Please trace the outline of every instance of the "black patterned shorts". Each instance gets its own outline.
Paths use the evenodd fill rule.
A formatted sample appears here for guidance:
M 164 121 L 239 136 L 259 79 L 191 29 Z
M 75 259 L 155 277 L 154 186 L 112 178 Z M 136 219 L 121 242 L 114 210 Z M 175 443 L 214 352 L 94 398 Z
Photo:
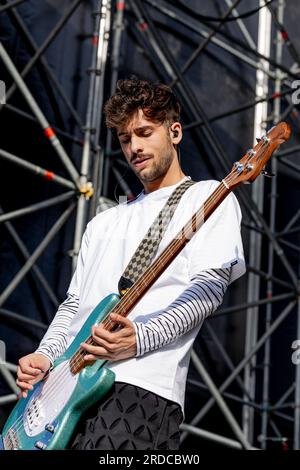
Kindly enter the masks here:
M 89 409 L 87 413 L 83 415 L 71 441 L 68 448 L 74 450 L 163 450 L 177 450 L 179 446 L 179 440 L 180 436 L 179 427 L 183 419 L 181 407 L 177 404 L 146 390 L 136 386 L 119 382 L 115 382 L 103 401 L 99 404 Z

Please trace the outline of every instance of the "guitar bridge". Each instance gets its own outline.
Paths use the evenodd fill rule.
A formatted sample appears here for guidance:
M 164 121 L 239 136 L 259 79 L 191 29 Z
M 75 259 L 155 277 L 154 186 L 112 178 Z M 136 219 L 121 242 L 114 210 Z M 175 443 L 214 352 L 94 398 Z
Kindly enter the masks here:
M 4 448 L 10 450 L 18 450 L 20 447 L 20 443 L 19 441 L 17 432 L 16 432 L 12 429 L 14 428 L 10 429 L 5 437 L 4 439 L 3 437 Z

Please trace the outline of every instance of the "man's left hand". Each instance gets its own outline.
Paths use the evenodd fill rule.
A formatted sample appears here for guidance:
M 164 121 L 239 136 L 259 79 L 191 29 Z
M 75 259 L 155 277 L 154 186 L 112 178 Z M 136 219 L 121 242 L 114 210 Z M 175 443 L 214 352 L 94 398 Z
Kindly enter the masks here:
M 103 325 L 95 326 L 92 327 L 92 334 L 93 340 L 96 345 L 92 345 L 85 343 L 81 343 L 81 348 L 85 350 L 88 354 L 84 356 L 85 361 L 92 361 L 102 359 L 114 361 L 130 358 L 135 356 L 137 351 L 136 344 L 136 336 L 135 329 L 132 322 L 128 319 L 118 314 L 112 313 L 109 318 L 113 322 L 122 326 L 121 330 L 110 332 L 104 329 Z

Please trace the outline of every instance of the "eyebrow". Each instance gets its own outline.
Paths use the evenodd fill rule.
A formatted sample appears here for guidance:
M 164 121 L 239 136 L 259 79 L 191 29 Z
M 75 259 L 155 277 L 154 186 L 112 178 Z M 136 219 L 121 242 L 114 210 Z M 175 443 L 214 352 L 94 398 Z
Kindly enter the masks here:
M 144 130 L 151 129 L 155 126 L 151 125 L 147 125 L 145 126 L 141 126 L 134 129 L 134 131 L 140 131 Z M 118 132 L 118 137 L 125 135 L 129 134 L 127 133 L 129 132 L 120 132 L 119 134 Z

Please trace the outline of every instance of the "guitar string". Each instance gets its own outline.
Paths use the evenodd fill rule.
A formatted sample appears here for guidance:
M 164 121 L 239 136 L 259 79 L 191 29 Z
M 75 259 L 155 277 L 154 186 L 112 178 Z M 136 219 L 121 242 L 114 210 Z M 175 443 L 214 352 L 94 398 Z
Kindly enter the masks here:
M 87 354 L 85 350 L 78 350 L 72 357 L 65 365 L 57 376 L 56 380 L 43 397 L 43 401 L 48 402 L 50 397 L 52 399 L 53 395 L 56 390 L 56 386 L 62 379 L 66 377 L 69 369 L 69 363 L 73 366 L 82 365 L 81 361 L 83 357 Z M 208 199 L 209 201 L 205 209 L 207 210 L 212 207 L 213 203 L 221 194 L 224 189 L 228 189 L 226 185 L 234 179 L 236 170 L 235 168 L 228 176 L 224 178 L 214 192 L 210 195 Z M 7 432 L 12 431 L 16 435 L 22 426 L 23 422 L 23 415 L 21 415 L 12 425 Z M 193 229 L 193 222 L 195 213 L 192 217 L 187 223 L 187 229 Z M 167 249 L 159 262 L 163 262 L 163 259 L 169 255 Z M 205 205 L 207 201 L 206 200 L 196 213 L 200 212 Z M 181 239 L 177 239 L 179 240 L 175 241 L 174 248 L 175 248 L 177 244 L 180 245 Z M 91 344 L 92 340 L 91 336 L 84 342 Z M 125 308 L 129 300 L 125 298 L 123 307 Z M 108 326 L 112 325 L 115 323 L 108 319 Z M 205 221 L 195 230 L 197 231 L 203 225 Z M 143 283 L 147 282 L 147 276 L 143 279 Z M 17 429 L 13 429 L 17 424 L 21 424 Z M 178 232 L 181 233 L 183 228 Z M 256 153 L 256 159 L 258 156 Z M 109 312 L 108 317 L 111 312 Z M 19 423 L 17 422 L 22 421 Z M 133 287 L 134 290 L 134 284 Z

